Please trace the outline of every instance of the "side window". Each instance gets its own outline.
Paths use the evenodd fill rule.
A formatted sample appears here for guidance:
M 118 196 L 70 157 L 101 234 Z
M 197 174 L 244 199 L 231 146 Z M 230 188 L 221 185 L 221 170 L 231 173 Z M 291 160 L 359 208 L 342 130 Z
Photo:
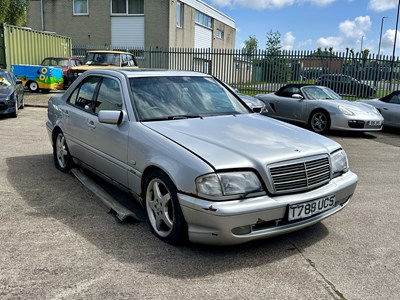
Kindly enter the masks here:
M 78 107 L 85 110 L 93 112 L 93 101 L 95 94 L 97 86 L 101 78 L 99 77 L 92 76 L 85 79 L 73 92 L 68 100 L 69 103 Z
M 397 94 L 393 96 L 389 101 L 389 103 L 398 104 L 400 104 L 400 94 Z
M 121 91 L 120 86 L 117 80 L 108 78 L 104 78 L 100 86 L 97 98 L 95 110 L 96 115 L 100 110 L 111 110 L 122 111 L 122 95 Z
M 123 67 L 128 65 L 128 59 L 126 54 L 122 54 L 121 59 L 121 66 Z
M 135 64 L 133 56 L 129 55 L 127 55 L 128 62 L 128 66 L 135 66 Z

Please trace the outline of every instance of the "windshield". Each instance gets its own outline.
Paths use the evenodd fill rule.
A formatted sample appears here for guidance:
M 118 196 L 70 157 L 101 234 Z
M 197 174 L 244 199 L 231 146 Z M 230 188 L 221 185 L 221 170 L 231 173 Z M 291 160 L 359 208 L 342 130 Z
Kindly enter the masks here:
M 119 54 L 111 53 L 88 53 L 85 59 L 85 64 L 90 65 L 109 65 L 120 66 L 120 56 Z
M 229 91 L 212 78 L 208 77 L 192 76 L 161 76 L 157 77 L 152 77 L 130 78 L 130 86 L 133 96 L 133 100 L 141 121 L 166 120 L 186 118 L 199 118 L 209 116 L 250 113 L 249 109 L 245 106 Z
M 305 95 L 307 99 L 312 100 L 341 100 L 342 98 L 336 93 L 332 90 L 326 87 L 312 86 L 306 86 L 302 88 L 302 91 Z
M 11 82 L 10 82 L 9 78 L 8 78 L 4 76 L 0 75 L 0 88 L 8 87 L 11 86 Z
M 41 65 L 48 66 L 68 66 L 68 59 L 67 59 L 48 58 L 43 60 Z

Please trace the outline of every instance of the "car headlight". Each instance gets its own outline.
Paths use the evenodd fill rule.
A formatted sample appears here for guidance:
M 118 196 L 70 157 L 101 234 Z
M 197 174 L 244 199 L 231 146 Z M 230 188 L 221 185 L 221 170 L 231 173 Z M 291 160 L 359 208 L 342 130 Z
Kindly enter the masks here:
M 197 190 L 200 195 L 215 197 L 230 196 L 250 193 L 251 192 L 262 191 L 262 186 L 257 176 L 252 172 L 246 171 L 244 172 L 234 172 L 218 173 L 208 174 L 200 177 L 196 179 L 196 184 Z
M 332 173 L 333 177 L 335 177 L 348 171 L 349 169 L 348 161 L 346 153 L 344 150 L 340 150 L 335 152 L 331 154 Z
M 348 115 L 355 115 L 352 111 L 344 107 L 339 105 L 338 108 L 343 114 Z

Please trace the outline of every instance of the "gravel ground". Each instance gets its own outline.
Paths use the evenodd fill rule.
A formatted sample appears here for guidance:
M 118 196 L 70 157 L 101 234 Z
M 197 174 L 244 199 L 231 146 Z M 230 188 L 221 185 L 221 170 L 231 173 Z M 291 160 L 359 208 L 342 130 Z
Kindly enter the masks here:
M 120 222 L 106 210 L 99 200 L 70 174 L 63 174 L 54 168 L 52 151 L 45 127 L 47 99 L 51 94 L 27 94 L 26 101 L 27 107 L 20 111 L 18 118 L 0 118 L 0 300 L 29 299 L 168 299 L 323 299 L 400 299 L 400 195 L 399 191 L 400 165 L 399 132 L 388 132 L 359 135 L 335 134 L 330 137 L 341 143 L 347 152 L 352 170 L 359 175 L 360 180 L 354 198 L 343 211 L 316 225 L 291 234 L 234 247 L 218 248 L 190 245 L 183 247 L 174 247 L 161 242 L 151 234 L 146 223 L 132 221 Z

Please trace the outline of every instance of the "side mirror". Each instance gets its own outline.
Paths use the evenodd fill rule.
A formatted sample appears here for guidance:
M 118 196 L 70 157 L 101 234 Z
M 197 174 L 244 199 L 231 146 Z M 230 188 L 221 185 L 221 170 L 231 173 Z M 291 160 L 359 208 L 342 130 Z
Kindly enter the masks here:
M 123 112 L 121 111 L 101 110 L 98 114 L 98 119 L 100 123 L 102 123 L 114 125 L 119 125 L 122 123 L 123 117 Z
M 301 100 L 305 98 L 301 95 L 299 94 L 294 94 L 293 93 L 292 98 L 300 100 Z

